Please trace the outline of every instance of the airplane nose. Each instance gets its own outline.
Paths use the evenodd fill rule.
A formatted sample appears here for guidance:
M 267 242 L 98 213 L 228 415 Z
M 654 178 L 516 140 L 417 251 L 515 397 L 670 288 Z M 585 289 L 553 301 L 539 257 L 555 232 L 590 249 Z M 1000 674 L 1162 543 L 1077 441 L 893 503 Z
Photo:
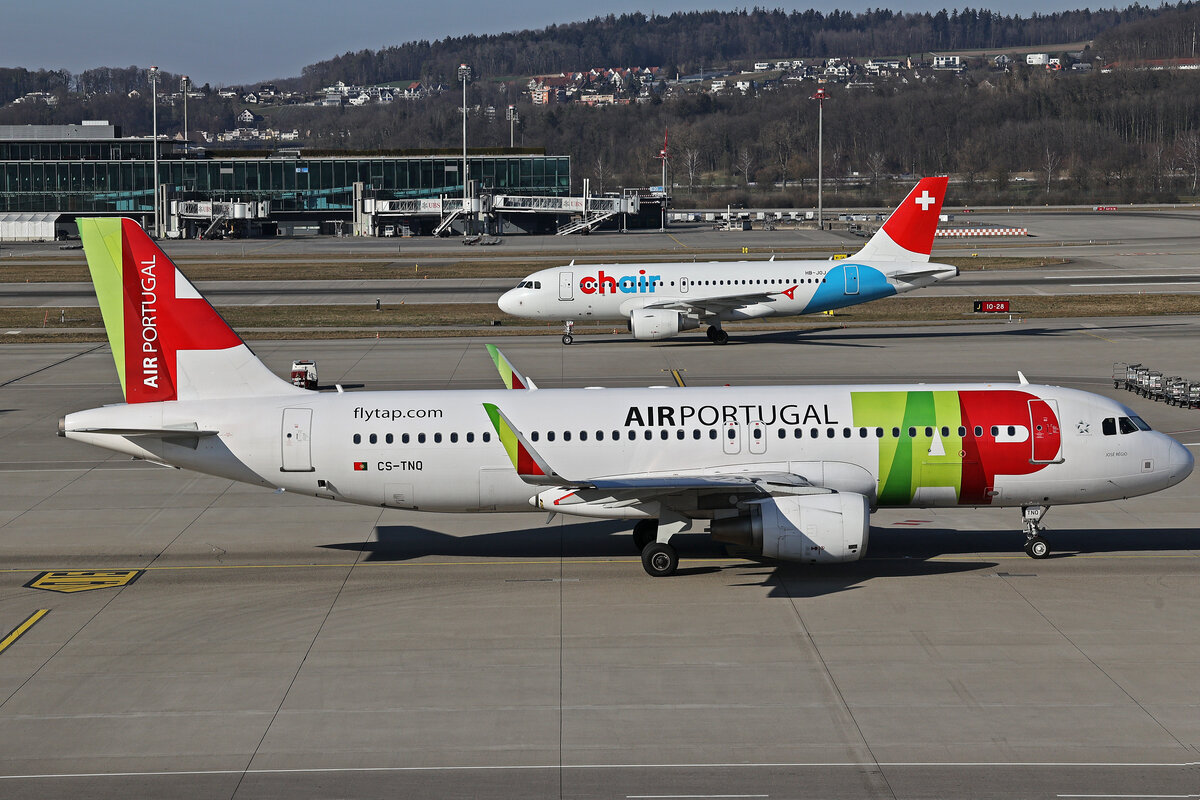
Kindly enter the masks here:
M 504 293 L 498 300 L 498 306 L 500 310 L 506 313 L 512 314 L 516 304 L 515 300 L 513 297 L 513 291 L 509 291 Z
M 1194 457 L 1187 447 L 1172 438 L 1170 442 L 1167 460 L 1169 467 L 1169 479 L 1170 485 L 1174 485 L 1184 480 L 1192 472 L 1194 464 Z

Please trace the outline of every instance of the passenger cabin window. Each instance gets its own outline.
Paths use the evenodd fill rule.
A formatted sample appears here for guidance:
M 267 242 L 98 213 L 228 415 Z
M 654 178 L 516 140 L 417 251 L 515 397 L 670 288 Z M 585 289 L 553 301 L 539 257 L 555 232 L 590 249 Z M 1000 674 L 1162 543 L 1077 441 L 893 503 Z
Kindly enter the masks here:
M 389 433 L 385 435 L 385 443 L 390 444 L 394 443 L 394 438 L 393 434 Z
M 356 444 L 360 444 L 361 442 L 361 435 L 357 433 L 353 435 L 353 443 Z
M 376 434 L 373 433 L 369 435 L 369 443 L 372 444 L 376 444 L 378 440 L 378 438 Z

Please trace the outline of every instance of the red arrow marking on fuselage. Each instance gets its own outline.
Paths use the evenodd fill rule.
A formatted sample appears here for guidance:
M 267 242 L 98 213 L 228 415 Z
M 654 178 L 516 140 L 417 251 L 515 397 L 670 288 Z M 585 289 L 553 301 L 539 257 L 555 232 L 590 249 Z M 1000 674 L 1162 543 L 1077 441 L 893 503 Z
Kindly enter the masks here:
M 782 291 L 781 294 L 786 295 L 790 299 L 794 300 L 794 293 L 798 285 L 794 285 L 787 289 Z

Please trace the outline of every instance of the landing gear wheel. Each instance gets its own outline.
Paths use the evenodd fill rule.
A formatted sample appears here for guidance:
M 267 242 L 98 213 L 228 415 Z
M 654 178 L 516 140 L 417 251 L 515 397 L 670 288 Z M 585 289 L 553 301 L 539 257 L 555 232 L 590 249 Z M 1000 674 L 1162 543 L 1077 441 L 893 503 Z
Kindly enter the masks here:
M 727 333 L 722 329 L 716 329 L 711 338 L 714 344 L 721 345 L 727 344 L 729 337 Z
M 667 577 L 672 575 L 676 572 L 678 565 L 678 556 L 674 548 L 668 544 L 656 542 L 652 542 L 645 547 L 642 552 L 642 561 L 645 571 L 652 577 Z
M 644 519 L 636 523 L 632 533 L 634 543 L 639 553 L 645 550 L 647 545 L 655 540 L 657 536 L 658 526 L 658 519 Z
M 1027 540 L 1025 547 L 1025 551 L 1031 558 L 1038 559 L 1042 559 L 1047 558 L 1050 554 L 1050 550 L 1048 542 L 1039 536 L 1035 536 Z
M 565 334 L 561 337 L 563 345 L 571 345 L 573 342 L 573 336 L 570 334 Z
M 706 337 L 710 341 L 714 341 L 715 333 L 718 329 L 716 326 L 709 326 L 706 330 Z

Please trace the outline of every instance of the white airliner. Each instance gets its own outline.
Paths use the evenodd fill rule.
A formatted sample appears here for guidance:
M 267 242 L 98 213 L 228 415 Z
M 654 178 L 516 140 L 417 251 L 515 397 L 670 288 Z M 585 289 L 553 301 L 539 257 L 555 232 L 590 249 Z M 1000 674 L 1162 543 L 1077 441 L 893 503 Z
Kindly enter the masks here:
M 1114 500 L 1157 491 L 1182 481 L 1194 466 L 1191 454 L 1171 437 L 1153 431 L 1128 408 L 1109 398 L 1064 388 L 1026 384 L 865 385 L 596 389 L 538 389 L 492 349 L 508 389 L 325 393 L 295 387 L 267 369 L 133 220 L 82 219 L 79 225 L 126 402 L 70 414 L 59 423 L 60 435 L 161 464 L 335 501 L 427 511 L 547 511 L 585 517 L 635 520 L 634 539 L 650 576 L 671 575 L 679 564 L 672 535 L 706 526 L 714 540 L 751 547 L 767 557 L 808 562 L 854 561 L 866 552 L 870 512 L 877 507 L 1021 507 L 1030 556 L 1041 558 L 1049 553 L 1040 523 L 1050 505 Z
M 859 252 L 843 261 L 783 260 L 736 262 L 570 265 L 539 270 L 500 297 L 500 310 L 518 317 L 575 321 L 624 320 L 637 340 L 665 339 L 706 324 L 708 340 L 725 345 L 729 335 L 721 328 L 724 321 L 808 314 L 850 306 L 924 287 L 959 274 L 956 267 L 930 262 L 933 240 L 948 181 L 946 177 L 924 177 Z M 562 338 L 565 345 L 573 342 L 570 323 Z

